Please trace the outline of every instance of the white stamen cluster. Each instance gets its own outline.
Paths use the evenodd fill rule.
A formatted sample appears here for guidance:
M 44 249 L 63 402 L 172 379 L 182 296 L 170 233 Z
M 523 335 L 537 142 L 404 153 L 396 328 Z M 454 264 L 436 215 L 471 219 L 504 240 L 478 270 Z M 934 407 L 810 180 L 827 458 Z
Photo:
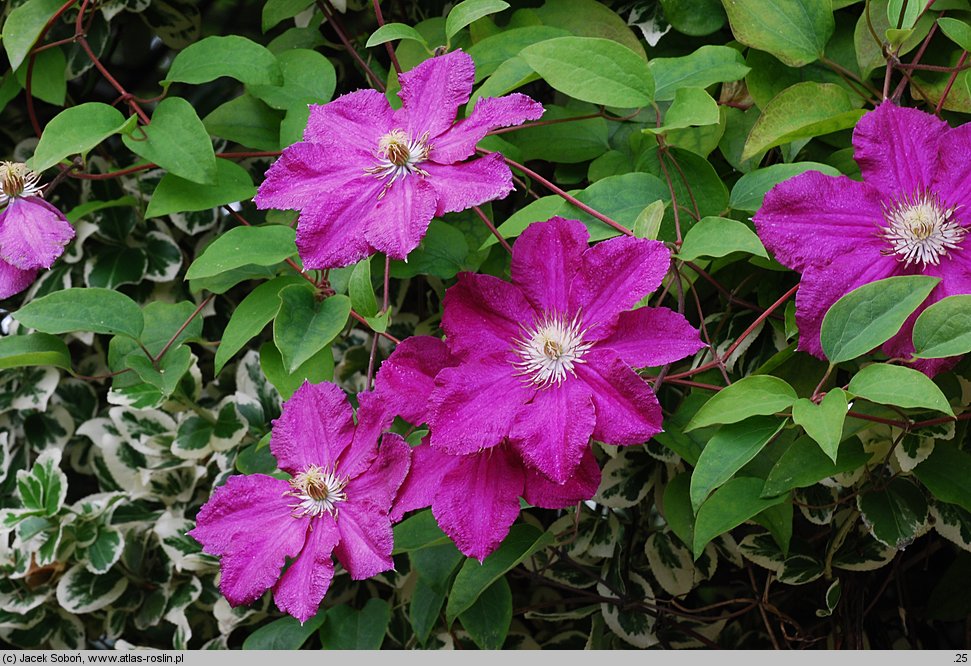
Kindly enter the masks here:
M 592 347 L 592 343 L 582 342 L 585 330 L 581 330 L 579 313 L 571 321 L 558 314 L 546 314 L 530 328 L 523 327 L 523 337 L 514 342 L 514 351 L 520 360 L 514 363 L 519 375 L 526 377 L 529 382 L 541 388 L 558 385 L 564 381 L 568 373 L 575 376 L 574 365 L 584 362 L 582 357 Z
M 916 263 L 922 267 L 929 264 L 938 265 L 942 257 L 947 256 L 949 251 L 959 248 L 967 232 L 953 216 L 957 208 L 947 208 L 935 194 L 928 192 L 921 192 L 884 207 L 884 216 L 887 223 L 880 236 L 891 245 L 884 253 L 888 255 L 894 255 L 907 266 Z
M 12 199 L 23 196 L 40 196 L 42 187 L 37 184 L 39 176 L 25 166 L 23 163 L 5 162 L 0 162 L 0 206 L 6 205 Z
M 326 512 L 336 517 L 338 510 L 338 504 L 346 500 L 346 494 L 343 492 L 348 480 L 337 476 L 334 472 L 312 464 L 307 469 L 293 477 L 289 482 L 292 488 L 287 494 L 297 499 L 297 503 L 289 505 L 294 511 L 293 516 L 297 518 L 307 516 L 316 517 Z
M 412 174 L 427 176 L 427 172 L 417 166 L 426 160 L 431 148 L 428 142 L 428 132 L 418 139 L 411 139 L 403 130 L 395 129 L 383 136 L 380 140 L 376 154 L 377 162 L 375 166 L 367 168 L 365 172 L 387 181 L 379 197 L 383 196 L 387 190 L 397 179 Z

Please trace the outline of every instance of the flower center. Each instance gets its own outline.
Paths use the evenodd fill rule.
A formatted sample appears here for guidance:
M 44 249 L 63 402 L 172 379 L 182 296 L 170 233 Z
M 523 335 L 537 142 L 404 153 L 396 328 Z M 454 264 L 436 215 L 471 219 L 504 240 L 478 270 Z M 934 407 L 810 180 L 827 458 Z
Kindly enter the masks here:
M 430 149 L 427 132 L 419 139 L 411 139 L 403 130 L 395 129 L 381 137 L 376 154 L 377 164 L 364 170 L 365 172 L 387 181 L 379 197 L 383 196 L 387 190 L 398 178 L 417 173 L 422 176 L 428 176 L 427 172 L 420 168 L 419 164 L 427 159 Z
M 343 491 L 347 483 L 347 479 L 336 476 L 336 472 L 314 465 L 312 465 L 289 481 L 292 488 L 287 494 L 295 498 L 299 501 L 291 506 L 294 511 L 293 515 L 298 518 L 309 515 L 314 518 L 326 512 L 336 517 L 339 503 L 347 500 L 346 495 Z
M 924 192 L 884 207 L 884 215 L 887 225 L 880 236 L 891 246 L 882 252 L 887 255 L 894 255 L 907 266 L 913 263 L 938 265 L 942 256 L 946 256 L 950 250 L 958 249 L 967 232 L 954 217 L 956 207 L 948 208 L 934 193 Z
M 579 313 L 571 321 L 558 314 L 545 314 L 532 328 L 523 328 L 524 336 L 514 342 L 514 351 L 520 360 L 514 363 L 519 375 L 526 377 L 529 382 L 541 388 L 558 385 L 566 379 L 567 373 L 575 376 L 574 365 L 584 362 L 582 357 L 594 345 L 582 341 L 585 330 L 581 330 Z
M 36 184 L 40 177 L 21 163 L 7 162 L 0 162 L 0 205 L 6 204 L 9 200 L 21 196 L 39 195 L 42 188 Z

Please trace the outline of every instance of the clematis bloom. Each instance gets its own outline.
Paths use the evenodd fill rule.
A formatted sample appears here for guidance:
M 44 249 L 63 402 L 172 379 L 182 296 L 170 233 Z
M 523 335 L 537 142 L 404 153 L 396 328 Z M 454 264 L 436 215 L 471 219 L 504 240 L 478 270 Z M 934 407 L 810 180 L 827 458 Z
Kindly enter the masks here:
M 360 90 L 342 96 L 326 105 L 312 105 L 303 140 L 285 149 L 279 160 L 269 169 L 254 200 L 259 208 L 299 209 L 296 243 L 305 268 L 329 268 L 349 265 L 379 251 L 401 260 L 420 243 L 433 216 L 459 211 L 506 195 L 513 189 L 511 173 L 499 153 L 471 160 L 476 144 L 491 130 L 539 118 L 545 110 L 540 104 L 521 94 L 479 99 L 470 117 L 455 123 L 458 108 L 469 100 L 474 79 L 474 63 L 465 52 L 456 51 L 427 60 L 400 76 L 402 108 L 394 111 L 383 94 L 374 90 Z
M 511 283 L 489 275 L 463 273 L 445 295 L 442 324 L 449 350 L 459 363 L 438 373 L 431 397 L 430 444 L 452 455 L 474 453 L 507 440 L 526 464 L 559 485 L 568 481 L 580 466 L 591 437 L 609 444 L 626 445 L 644 442 L 663 429 L 661 411 L 653 390 L 633 368 L 664 365 L 693 353 L 703 346 L 697 332 L 682 315 L 665 308 L 629 309 L 660 284 L 669 267 L 670 254 L 661 242 L 629 237 L 612 238 L 589 248 L 587 228 L 579 221 L 557 218 L 528 226 L 512 248 Z
M 61 212 L 42 198 L 42 187 L 37 184 L 40 177 L 21 163 L 0 162 L 0 222 L 0 298 L 7 298 L 27 288 L 35 279 L 40 268 L 50 268 L 63 251 L 65 246 L 75 235 L 74 229 Z
M 482 561 L 499 546 L 520 513 L 520 496 L 533 506 L 549 509 L 566 508 L 594 496 L 600 483 L 601 473 L 592 451 L 587 447 L 578 470 L 565 484 L 556 484 L 525 463 L 515 448 L 505 441 L 494 447 L 463 455 L 453 455 L 431 446 L 427 439 L 413 450 L 412 468 L 401 488 L 391 518 L 396 521 L 409 511 L 430 506 L 438 524 L 464 554 Z M 443 341 L 429 336 L 415 336 L 402 341 L 388 359 L 383 362 L 375 380 L 375 394 L 390 411 L 416 425 L 424 423 L 429 419 L 428 395 L 434 390 L 435 378 L 442 369 L 456 364 Z
M 342 390 L 334 384 L 312 384 L 305 382 L 284 405 L 282 415 L 274 421 L 270 446 L 280 468 L 292 476 L 288 481 L 260 474 L 231 476 L 199 511 L 196 527 L 189 532 L 211 554 L 221 556 L 220 590 L 232 605 L 251 603 L 272 587 L 276 606 L 303 622 L 315 615 L 334 574 L 333 554 L 356 581 L 394 568 L 391 556 L 393 540 L 390 513 L 397 492 L 409 469 L 411 450 L 398 434 L 385 433 L 378 447 L 378 436 L 390 422 L 385 411 L 377 406 L 373 394 L 359 393 L 358 424 L 354 424 L 352 410 Z
M 824 359 L 819 335 L 824 314 L 841 296 L 862 285 L 891 276 L 923 274 L 942 278 L 933 291 L 897 334 L 884 344 L 882 350 L 891 357 L 909 358 L 913 352 L 912 333 L 914 320 L 926 307 L 946 296 L 971 293 L 971 251 L 967 235 L 971 219 L 971 165 L 966 157 L 971 151 L 971 123 L 953 129 L 932 114 L 886 102 L 862 117 L 853 133 L 854 156 L 864 177 L 861 183 L 845 176 L 833 177 L 810 171 L 780 183 L 767 193 L 762 206 L 753 219 L 760 237 L 779 262 L 803 274 L 796 299 L 796 318 L 800 333 L 798 348 Z M 932 375 L 957 361 L 953 359 L 915 360 L 914 367 Z

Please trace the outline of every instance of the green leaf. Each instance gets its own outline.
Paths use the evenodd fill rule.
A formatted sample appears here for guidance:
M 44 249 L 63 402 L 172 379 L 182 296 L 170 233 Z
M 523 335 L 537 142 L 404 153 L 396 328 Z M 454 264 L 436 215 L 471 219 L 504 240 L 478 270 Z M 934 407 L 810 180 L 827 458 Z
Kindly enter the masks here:
M 522 27 L 509 28 L 480 40 L 464 50 L 474 59 L 476 82 L 492 74 L 505 62 L 516 57 L 523 48 L 548 39 L 571 35 L 567 31 L 553 27 L 541 25 L 530 25 Z
M 44 333 L 32 333 L 34 334 L 8 336 L 0 338 L 0 370 L 9 368 L 33 366 L 50 366 L 62 368 L 71 372 L 71 355 L 66 345 L 60 338 Z
M 87 567 L 90 572 L 97 574 L 104 574 L 120 559 L 124 546 L 124 540 L 120 532 L 113 528 L 103 526 L 98 529 L 98 533 L 94 542 L 84 548 L 83 554 L 87 561 Z
M 750 70 L 739 51 L 728 46 L 714 45 L 704 45 L 687 55 L 674 58 L 654 58 L 648 63 L 655 82 L 654 101 L 665 101 L 674 99 L 678 90 L 689 87 L 704 88 L 716 83 L 737 81 L 744 78 Z
M 857 108 L 847 92 L 841 85 L 806 81 L 788 87 L 773 98 L 766 106 L 752 128 L 741 155 L 742 160 L 750 158 L 770 148 L 801 139 L 807 139 L 854 127 L 865 111 Z
M 325 622 L 319 631 L 322 647 L 326 650 L 380 650 L 391 619 L 391 609 L 387 601 L 371 597 L 360 610 L 344 605 L 337 606 L 328 610 Z
M 586 161 L 600 156 L 609 149 L 608 136 L 608 126 L 604 118 L 587 118 L 587 119 L 536 126 L 520 129 L 513 133 L 503 135 L 511 144 L 520 149 L 523 161 L 538 159 L 569 164 Z M 544 122 L 578 117 L 585 114 L 579 110 L 569 109 L 547 104 L 543 118 Z
M 95 102 L 88 102 L 61 111 L 47 124 L 37 145 L 33 156 L 27 165 L 36 172 L 41 172 L 53 166 L 70 155 L 79 154 L 83 156 L 109 136 L 125 130 L 129 123 L 117 109 L 106 104 Z
M 857 496 L 857 504 L 866 525 L 876 539 L 891 548 L 900 549 L 909 545 L 918 534 L 925 524 L 928 516 L 928 504 L 923 494 L 916 484 L 905 478 L 899 477 L 878 488 L 872 489 Z
M 658 236 L 666 207 L 664 200 L 657 200 L 646 206 L 637 217 L 633 226 L 633 230 L 635 237 L 656 240 Z
M 744 378 L 730 385 L 713 396 L 698 410 L 683 430 L 687 431 L 711 425 L 736 423 L 754 415 L 771 415 L 789 408 L 797 398 L 795 390 L 786 382 L 780 378 L 768 375 L 754 375 Z
M 167 173 L 161 180 L 153 193 L 145 214 L 146 218 L 158 217 L 175 213 L 206 210 L 227 204 L 251 199 L 257 192 L 250 175 L 243 167 L 226 159 L 218 159 L 216 165 L 216 179 L 210 184 L 200 184 L 179 177 L 172 173 Z
M 140 350 L 132 352 L 125 360 L 126 366 L 130 368 L 144 381 L 158 388 L 163 396 L 169 396 L 175 391 L 180 380 L 190 368 L 195 357 L 187 346 L 180 345 L 169 349 L 163 357 L 155 364 Z
M 513 613 L 511 588 L 506 578 L 502 577 L 486 589 L 471 607 L 459 616 L 460 621 L 476 645 L 483 650 L 498 650 L 502 648 L 509 630 Z
M 71 614 L 83 614 L 92 612 L 109 606 L 123 594 L 128 585 L 129 579 L 116 569 L 110 570 L 102 575 L 89 572 L 83 563 L 77 563 L 62 575 L 56 586 L 56 599 L 62 608 Z
M 842 296 L 829 310 L 824 317 L 821 328 L 820 340 L 822 348 L 828 359 L 834 364 L 853 359 L 866 353 L 885 342 L 898 332 L 911 313 L 915 311 L 939 282 L 940 278 L 923 275 L 891 277 L 866 284 Z
M 54 47 L 37 53 L 34 62 L 31 81 L 31 96 L 57 106 L 64 106 L 66 94 L 66 60 L 61 47 Z M 16 81 L 26 90 L 26 76 L 29 65 L 24 64 L 16 72 Z
M 46 333 L 56 334 L 83 331 L 99 333 L 126 335 L 136 339 L 142 334 L 143 318 L 140 307 L 126 295 L 113 290 L 97 288 L 73 288 L 55 292 L 27 304 L 15 313 L 14 317 L 25 326 Z
M 424 645 L 428 640 L 432 630 L 438 622 L 445 602 L 447 592 L 443 590 L 437 590 L 419 575 L 414 587 L 409 604 L 409 620 L 412 628 L 420 644 Z
M 834 388 L 825 395 L 822 401 L 818 405 L 807 399 L 801 398 L 792 405 L 792 416 L 795 423 L 803 427 L 807 434 L 817 442 L 822 450 L 836 464 L 848 402 L 846 392 L 839 388 Z
M 464 0 L 453 7 L 446 18 L 445 29 L 446 38 L 449 40 L 465 27 L 481 18 L 507 9 L 511 5 L 501 0 Z
M 468 558 L 457 575 L 449 594 L 446 610 L 446 620 L 449 625 L 459 616 L 473 606 L 482 593 L 506 573 L 535 552 L 553 542 L 553 535 L 548 532 L 542 532 L 534 526 L 525 524 L 513 525 L 500 547 L 481 562 Z
M 261 18 L 261 29 L 265 33 L 282 21 L 295 16 L 303 11 L 308 7 L 313 4 L 313 0 L 267 0 L 263 7 Z
M 911 368 L 884 364 L 871 364 L 863 369 L 852 378 L 847 388 L 848 392 L 876 403 L 892 405 L 905 408 L 923 408 L 932 409 L 953 416 L 953 412 L 943 392 L 926 374 Z
M 3 45 L 8 57 L 11 71 L 17 70 L 25 60 L 47 22 L 63 4 L 63 0 L 30 0 L 11 10 L 3 25 Z
M 831 166 L 813 162 L 797 162 L 776 164 L 755 170 L 743 175 L 732 188 L 729 203 L 730 207 L 734 209 L 754 213 L 761 207 L 765 194 L 777 184 L 807 171 L 817 171 L 830 176 L 840 176 L 839 170 Z
M 523 49 L 519 55 L 555 89 L 576 99 L 612 107 L 633 108 L 649 105 L 653 101 L 654 80 L 645 60 L 629 49 L 615 41 L 597 38 L 569 36 L 547 40 Z
M 709 441 L 703 450 L 691 475 L 690 496 L 693 509 L 697 512 L 710 492 L 729 480 L 737 471 L 754 458 L 771 439 L 782 429 L 787 421 L 772 417 L 763 416 L 750 418 L 742 422 L 721 427 Z
M 210 36 L 192 44 L 177 54 L 173 61 L 166 78 L 159 83 L 166 88 L 172 83 L 177 82 L 193 84 L 205 83 L 227 76 L 246 84 L 259 84 L 282 85 L 282 75 L 276 59 L 271 52 L 264 47 L 242 36 L 229 35 L 227 36 Z
M 298 650 L 318 630 L 325 620 L 327 612 L 322 608 L 318 613 L 307 621 L 303 623 L 293 617 L 286 617 L 280 618 L 258 628 L 247 635 L 242 645 L 243 650 Z
M 17 471 L 17 490 L 24 508 L 32 512 L 48 517 L 54 516 L 63 506 L 68 487 L 67 477 L 60 469 L 61 453 L 59 449 L 51 447 L 44 450 L 38 456 L 29 472 L 22 469 Z
M 370 258 L 366 258 L 355 265 L 352 271 L 348 285 L 348 290 L 352 308 L 364 317 L 374 317 L 378 312 L 378 305 L 371 279 Z
M 189 267 L 186 273 L 186 279 L 194 279 L 208 277 L 248 265 L 272 266 L 296 254 L 295 232 L 292 228 L 282 225 L 266 225 L 264 226 L 242 226 L 231 229 L 215 239 Z
M 136 284 L 142 280 L 148 266 L 148 257 L 143 248 L 123 247 L 106 248 L 85 261 L 85 284 L 90 287 L 98 287 L 110 289 L 114 289 L 123 284 Z
M 798 67 L 811 63 L 823 55 L 825 47 L 833 33 L 835 24 L 830 0 L 722 0 L 733 33 L 738 41 L 751 47 L 770 53 L 789 66 Z
M 887 6 L 887 10 L 888 24 L 898 29 L 907 30 L 913 27 L 918 17 L 927 3 L 927 0 L 890 0 Z
M 635 227 L 638 218 L 646 207 L 659 201 L 670 202 L 670 191 L 662 180 L 652 174 L 637 172 L 603 178 L 583 190 L 573 193 L 577 200 L 583 203 L 629 228 Z M 563 215 L 583 222 L 589 231 L 591 241 L 601 240 L 619 235 L 618 231 L 598 219 L 566 202 L 562 202 L 562 206 L 556 214 Z
M 664 491 L 663 498 L 663 515 L 668 525 L 677 537 L 685 544 L 691 544 L 693 540 L 694 512 L 691 506 L 690 497 L 690 473 L 681 473 L 670 480 Z
M 913 473 L 930 491 L 933 496 L 940 501 L 958 505 L 967 511 L 971 511 L 971 485 L 967 482 L 971 475 L 971 454 L 958 448 L 953 443 L 937 443 L 929 457 L 914 468 Z
M 947 17 L 939 17 L 937 20 L 938 25 L 945 35 L 965 51 L 971 51 L 971 26 L 966 22 L 958 19 Z M 918 3 L 911 3 L 915 5 Z
M 683 34 L 693 36 L 703 36 L 708 35 L 720 29 L 726 22 L 726 16 L 720 0 L 660 0 L 660 5 L 663 10 L 665 19 L 674 29 Z
M 435 276 L 444 279 L 452 278 L 462 269 L 469 252 L 469 248 L 465 235 L 459 230 L 445 222 L 435 219 L 430 224 L 426 233 L 419 246 L 409 254 L 406 261 L 392 261 L 390 276 L 396 278 L 407 278 L 422 274 Z
M 326 346 L 337 336 L 346 324 L 351 309 L 350 298 L 340 295 L 331 296 L 318 303 L 312 290 L 300 285 L 293 285 L 280 290 L 281 307 L 274 322 L 274 341 L 283 358 L 285 370 L 291 373 Z
M 177 176 L 197 183 L 210 184 L 215 180 L 217 171 L 216 160 L 209 134 L 190 103 L 181 97 L 168 97 L 160 102 L 153 112 L 150 125 L 141 126 L 122 136 L 122 141 L 129 150 L 148 161 L 157 164 Z
M 267 379 L 278 391 L 284 400 L 289 399 L 304 382 L 318 383 L 333 380 L 334 368 L 334 356 L 332 348 L 328 345 L 312 355 L 291 373 L 286 370 L 281 354 L 272 341 L 267 341 L 260 347 L 260 365 Z
M 962 294 L 947 297 L 931 305 L 918 316 L 913 328 L 913 339 L 916 358 L 944 358 L 964 354 L 971 351 L 971 295 Z
M 392 41 L 399 40 L 410 40 L 417 41 L 428 49 L 428 44 L 425 38 L 416 30 L 411 26 L 401 23 L 386 23 L 378 28 L 368 39 L 365 46 L 369 48 Z
M 235 309 L 224 331 L 214 359 L 215 375 L 219 374 L 226 363 L 269 323 L 276 315 L 280 307 L 279 292 L 285 287 L 301 283 L 302 279 L 296 276 L 282 276 L 266 282 L 257 287 L 244 298 Z
M 250 95 L 244 94 L 220 105 L 202 120 L 207 132 L 257 150 L 274 151 L 280 149 L 280 126 L 282 119 L 281 113 L 272 109 L 265 103 Z
M 743 223 L 732 219 L 711 216 L 701 219 L 688 230 L 678 254 L 678 258 L 687 261 L 691 261 L 700 257 L 721 257 L 737 251 L 768 258 L 766 251 L 756 233 Z
M 440 528 L 430 509 L 427 509 L 416 513 L 398 524 L 394 526 L 394 547 L 393 554 L 398 554 L 438 545 L 452 543 Z
M 684 87 L 675 91 L 674 100 L 663 116 L 663 125 L 656 127 L 646 127 L 643 131 L 650 134 L 664 134 L 672 130 L 698 126 L 718 124 L 720 120 L 719 107 L 713 98 L 703 89 Z
M 695 521 L 692 550 L 696 560 L 701 556 L 707 543 L 717 536 L 726 532 L 757 515 L 766 509 L 789 500 L 787 495 L 765 499 L 759 496 L 763 485 L 762 479 L 747 477 L 738 477 L 728 481 L 721 487 L 700 507 Z
M 283 75 L 283 86 L 247 85 L 248 92 L 274 109 L 286 111 L 292 108 L 306 107 L 310 103 L 322 104 L 330 100 L 336 88 L 336 71 L 332 63 L 323 55 L 310 49 L 293 48 L 277 55 L 277 59 Z M 289 142 L 281 141 L 281 145 L 289 145 Z M 302 134 L 304 122 L 300 129 Z

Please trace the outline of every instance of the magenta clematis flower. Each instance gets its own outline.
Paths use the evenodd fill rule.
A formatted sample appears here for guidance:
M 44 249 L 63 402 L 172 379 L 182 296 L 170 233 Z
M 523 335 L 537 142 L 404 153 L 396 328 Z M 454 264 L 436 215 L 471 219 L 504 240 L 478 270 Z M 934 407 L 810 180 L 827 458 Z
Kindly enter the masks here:
M 615 446 L 642 443 L 661 430 L 661 411 L 651 387 L 632 368 L 668 364 L 702 348 L 698 332 L 681 315 L 665 308 L 644 307 L 630 310 L 641 298 L 658 287 L 669 267 L 669 251 L 657 241 L 627 237 L 614 238 L 588 248 L 588 231 L 581 222 L 557 218 L 531 225 L 513 245 L 511 283 L 488 275 L 463 273 L 445 295 L 442 325 L 450 351 L 460 364 L 439 371 L 431 397 L 430 444 L 452 455 L 474 453 L 508 440 L 526 464 L 560 485 L 568 481 L 580 465 L 591 437 Z
M 333 554 L 356 581 L 394 568 L 391 556 L 393 540 L 390 513 L 397 492 L 409 469 L 411 449 L 398 434 L 385 433 L 378 447 L 378 436 L 390 422 L 385 410 L 378 407 L 373 394 L 359 393 L 358 424 L 354 425 L 352 410 L 342 390 L 334 384 L 304 383 L 285 404 L 281 416 L 274 422 L 270 446 L 281 468 L 292 476 L 286 480 L 259 474 L 230 477 L 200 510 L 195 528 L 189 532 L 210 554 L 222 556 L 220 590 L 232 605 L 251 603 L 272 587 L 276 605 L 302 622 L 315 615 L 334 575 Z
M 891 357 L 909 358 L 913 351 L 912 336 L 913 322 L 923 309 L 946 296 L 971 293 L 971 251 L 966 237 L 971 220 L 971 165 L 966 158 L 971 149 L 971 124 L 953 128 L 931 114 L 885 102 L 861 118 L 853 133 L 854 157 L 860 166 L 864 182 L 809 171 L 777 185 L 767 194 L 753 221 L 762 240 L 781 263 L 803 274 L 796 300 L 796 317 L 800 332 L 799 349 L 824 358 L 820 342 L 820 328 L 825 313 L 841 296 L 862 285 L 891 276 L 921 274 L 941 277 L 941 282 L 896 335 L 881 347 Z M 931 375 L 954 364 L 956 359 L 916 360 L 913 366 Z
M 463 455 L 452 455 L 429 445 L 427 439 L 413 451 L 412 466 L 392 510 L 392 518 L 397 521 L 408 511 L 430 506 L 438 524 L 464 554 L 482 561 L 500 545 L 520 511 L 520 496 L 533 506 L 550 509 L 565 508 L 592 497 L 599 486 L 601 473 L 592 452 L 588 447 L 575 474 L 563 485 L 554 483 L 525 463 L 514 447 L 505 442 L 493 447 Z M 456 364 L 442 340 L 427 336 L 416 336 L 403 341 L 382 365 L 375 381 L 375 394 L 390 411 L 417 425 L 427 422 L 429 415 L 428 395 L 434 390 L 435 378 L 441 370 Z
M 510 171 L 498 153 L 470 161 L 477 143 L 491 130 L 540 118 L 544 107 L 523 94 L 479 99 L 471 116 L 455 123 L 458 108 L 469 100 L 474 79 L 474 62 L 465 52 L 457 51 L 427 60 L 400 77 L 402 108 L 394 111 L 383 94 L 373 90 L 358 90 L 323 106 L 313 105 L 302 141 L 287 148 L 268 172 L 254 200 L 259 208 L 298 209 L 297 246 L 305 268 L 328 268 L 349 265 L 379 251 L 401 260 L 420 243 L 433 216 L 456 212 L 507 195 L 513 188 Z
M 22 163 L 0 162 L 0 206 L 4 207 L 0 212 L 0 298 L 6 298 L 27 288 L 34 280 L 40 268 L 49 268 L 63 252 L 65 246 L 74 236 L 74 229 L 61 212 L 41 197 L 42 187 L 37 185 L 39 177 Z

